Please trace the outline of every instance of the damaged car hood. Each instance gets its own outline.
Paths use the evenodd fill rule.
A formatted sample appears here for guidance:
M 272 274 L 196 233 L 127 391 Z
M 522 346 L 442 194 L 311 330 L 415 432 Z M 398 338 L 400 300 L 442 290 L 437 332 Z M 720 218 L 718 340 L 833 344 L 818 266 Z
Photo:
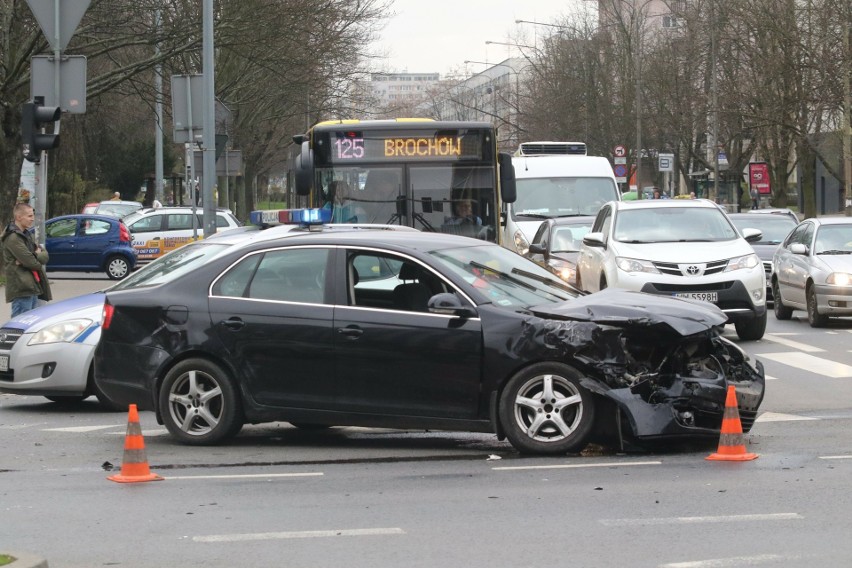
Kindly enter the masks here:
M 614 326 L 634 325 L 649 326 L 666 326 L 682 336 L 686 336 L 706 331 L 714 327 L 724 325 L 728 318 L 716 305 L 696 300 L 679 299 L 633 291 L 608 288 L 599 292 L 561 303 L 529 307 L 531 313 L 543 318 L 585 321 Z

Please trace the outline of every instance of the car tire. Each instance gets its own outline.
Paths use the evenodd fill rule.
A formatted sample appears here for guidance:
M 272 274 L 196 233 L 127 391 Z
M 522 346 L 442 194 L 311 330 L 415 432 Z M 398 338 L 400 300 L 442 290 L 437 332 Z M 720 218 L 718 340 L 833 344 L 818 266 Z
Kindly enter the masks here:
M 607 288 L 608 286 L 606 276 L 602 274 L 600 278 L 599 289 L 599 290 L 603 290 Z
M 126 258 L 120 255 L 113 255 L 107 259 L 106 266 L 106 275 L 112 280 L 120 280 L 126 277 L 130 271 L 130 265 Z
M 811 327 L 816 328 L 827 326 L 828 321 L 828 317 L 819 313 L 816 298 L 815 286 L 811 283 L 807 286 L 806 293 L 806 297 L 808 321 Z
M 116 404 L 109 399 L 97 385 L 94 380 L 94 367 L 91 363 L 88 375 L 87 384 L 87 393 L 94 396 L 98 399 L 100 406 L 106 410 L 115 412 L 128 410 L 128 407 Z
M 738 335 L 741 340 L 753 341 L 761 339 L 764 336 L 767 323 L 767 314 L 765 311 L 761 316 L 748 320 L 735 322 L 735 328 Z
M 792 318 L 793 309 L 783 305 L 777 280 L 772 283 L 773 301 L 773 311 L 777 320 L 788 320 Z
M 547 362 L 532 365 L 520 371 L 509 380 L 501 395 L 498 409 L 500 421 L 508 439 L 517 450 L 523 453 L 545 454 L 554 455 L 579 452 L 586 446 L 594 424 L 595 406 L 592 394 L 580 384 L 581 374 L 571 367 L 560 363 Z
M 239 394 L 231 378 L 220 366 L 208 360 L 199 358 L 192 358 L 180 362 L 168 372 L 159 389 L 159 403 L 160 413 L 166 427 L 173 436 L 181 442 L 190 445 L 214 445 L 235 436 L 243 426 L 243 415 Z

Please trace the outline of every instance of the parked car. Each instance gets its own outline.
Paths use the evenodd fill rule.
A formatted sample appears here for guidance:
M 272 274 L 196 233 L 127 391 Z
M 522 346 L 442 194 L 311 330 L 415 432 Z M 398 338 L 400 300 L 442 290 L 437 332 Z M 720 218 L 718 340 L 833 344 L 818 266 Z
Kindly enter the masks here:
M 0 392 L 21 395 L 43 396 L 56 403 L 67 403 L 80 401 L 90 396 L 96 396 L 102 405 L 113 410 L 127 410 L 126 406 L 113 405 L 99 390 L 93 380 L 93 365 L 94 349 L 100 337 L 100 321 L 103 309 L 104 294 L 100 292 L 50 303 L 12 318 L 0 328 Z
M 757 214 L 753 213 L 732 213 L 728 215 L 730 219 L 742 235 L 744 229 L 751 228 L 759 230 L 762 235 L 760 240 L 749 242 L 763 264 L 767 286 L 767 302 L 773 302 L 772 285 L 773 259 L 774 253 L 789 233 L 796 227 L 797 223 L 789 216 L 785 214 Z
M 449 234 L 329 227 L 281 232 L 257 231 L 252 238 L 229 246 L 224 238 L 198 241 L 176 250 L 106 291 L 101 339 L 95 357 L 96 384 L 116 403 L 153 411 L 175 439 L 190 445 L 216 444 L 237 434 L 243 424 L 285 420 L 302 427 L 356 426 L 495 432 L 523 452 L 554 454 L 581 451 L 592 438 L 719 437 L 728 385 L 735 385 L 743 429 L 751 428 L 764 393 L 763 367 L 719 334 L 728 317 L 712 304 L 615 290 L 584 296 L 538 265 L 498 245 Z M 388 287 L 388 279 L 402 282 Z
M 46 246 L 49 256 L 47 271 L 80 271 L 87 272 L 104 271 L 110 279 L 117 280 L 124 278 L 135 268 L 137 262 L 136 253 L 131 244 L 131 234 L 122 221 L 114 217 L 95 215 L 76 214 L 57 217 L 46 221 L 45 226 Z
M 761 239 L 760 231 L 745 228 L 742 235 L 734 228 L 727 216 L 714 202 L 701 199 L 690 200 L 672 199 L 612 202 L 603 207 L 597 216 L 591 232 L 585 235 L 581 248 L 578 269 L 579 287 L 590 292 L 613 287 L 675 297 L 696 299 L 715 304 L 723 311 L 741 339 L 758 340 L 764 335 L 766 325 L 765 276 L 762 264 L 749 243 Z
M 831 316 L 852 316 L 852 221 L 848 218 L 810 218 L 799 224 L 787 237 L 775 253 L 772 285 L 775 298 L 774 311 L 776 318 L 780 320 L 790 319 L 794 309 L 806 310 L 811 327 L 821 327 L 826 325 Z
M 93 203 L 86 203 L 82 209 L 81 212 L 83 214 L 95 214 L 99 205 L 98 201 Z
M 142 209 L 128 216 L 124 220 L 133 234 L 133 246 L 137 251 L 141 263 L 149 262 L 196 239 L 204 238 L 203 212 L 199 207 L 193 216 L 192 207 L 162 207 Z M 242 225 L 229 209 L 217 209 L 216 214 L 217 231 L 238 227 Z
M 576 217 L 564 217 L 549 219 L 543 222 L 534 236 L 525 256 L 551 272 L 566 282 L 572 285 L 576 285 L 576 267 L 583 236 L 589 232 L 595 219 L 593 216 L 578 216 Z
M 800 220 L 797 214 L 793 211 L 789 209 L 785 208 L 765 208 L 763 209 L 757 209 L 747 211 L 753 214 L 778 215 L 788 217 L 795 222 L 798 223 Z
M 132 213 L 139 210 L 143 207 L 142 203 L 135 201 L 111 200 L 101 201 L 94 212 L 101 215 L 106 215 L 119 218 L 123 218 Z

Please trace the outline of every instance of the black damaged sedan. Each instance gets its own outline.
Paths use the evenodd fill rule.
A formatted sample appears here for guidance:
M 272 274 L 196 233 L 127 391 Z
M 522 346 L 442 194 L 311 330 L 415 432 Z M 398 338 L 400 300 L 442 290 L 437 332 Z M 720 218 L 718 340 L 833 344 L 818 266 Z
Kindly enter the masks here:
M 663 438 L 719 437 L 727 387 L 734 384 L 744 431 L 752 426 L 764 393 L 764 368 L 719 334 L 727 317 L 713 305 L 611 289 L 583 296 L 534 263 L 499 246 L 457 236 L 415 232 L 315 228 L 242 240 L 214 239 L 190 244 L 160 259 L 107 291 L 102 334 L 95 360 L 97 386 L 115 403 L 152 410 L 175 438 L 187 444 L 216 444 L 236 435 L 244 424 L 285 420 L 299 427 L 358 426 L 492 432 L 526 453 L 557 454 L 581 451 L 590 441 L 638 441 Z

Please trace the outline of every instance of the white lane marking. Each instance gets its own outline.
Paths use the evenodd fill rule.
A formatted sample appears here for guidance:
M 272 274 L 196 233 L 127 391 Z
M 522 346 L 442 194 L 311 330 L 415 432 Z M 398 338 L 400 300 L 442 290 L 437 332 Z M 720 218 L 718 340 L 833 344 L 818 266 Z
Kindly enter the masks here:
M 818 352 L 825 352 L 824 349 L 805 344 L 782 337 L 777 334 L 764 334 L 763 339 L 793 348 L 803 352 L 817 353 Z
M 38 426 L 48 424 L 47 422 L 42 422 L 40 423 L 28 423 L 18 424 L 0 425 L 0 429 L 7 430 L 17 430 L 29 428 Z
M 741 566 L 751 566 L 785 560 L 790 560 L 797 557 L 791 557 L 774 554 L 763 554 L 765 555 L 744 556 L 684 562 L 671 563 L 659 565 L 659 568 L 721 568 Z
M 302 531 L 280 532 L 212 535 L 202 536 L 195 536 L 191 539 L 196 542 L 232 542 L 266 540 L 309 538 L 347 536 L 362 536 L 395 535 L 406 534 L 401 528 L 369 528 L 363 529 L 326 530 L 318 531 Z
M 774 514 L 753 514 L 717 516 L 679 517 L 657 518 L 634 518 L 612 519 L 602 519 L 598 521 L 605 526 L 611 527 L 634 526 L 712 523 L 739 522 L 771 521 L 803 519 L 804 517 L 796 513 L 778 513 Z
M 144 437 L 151 437 L 164 436 L 168 434 L 168 431 L 165 429 L 158 429 L 156 430 L 142 430 L 141 432 Z M 111 432 L 108 434 L 117 435 L 126 435 L 124 430 L 120 432 Z
M 833 456 L 819 456 L 819 459 L 828 460 L 837 460 L 848 459 L 852 459 L 852 455 L 837 455 Z
M 771 376 L 767 375 L 765 375 L 765 380 L 778 380 L 778 377 Z
M 770 422 L 793 421 L 804 421 L 819 420 L 819 418 L 805 417 L 792 414 L 777 413 L 771 412 L 764 412 L 758 416 L 755 422 Z
M 493 467 L 492 470 L 508 471 L 509 470 L 531 470 L 554 469 L 570 469 L 579 468 L 610 467 L 638 466 L 647 465 L 661 465 L 662 461 L 639 461 L 635 462 L 621 462 L 599 463 L 577 464 L 555 465 L 527 466 L 515 466 Z
M 793 352 L 786 353 L 768 353 L 754 356 L 768 359 L 812 373 L 824 375 L 833 378 L 845 378 L 852 377 L 852 366 L 828 360 L 803 353 Z
M 303 477 L 314 476 L 324 476 L 323 472 L 309 472 L 305 473 L 286 473 L 264 474 L 244 474 L 222 475 L 208 475 L 186 476 L 162 476 L 166 479 L 171 480 L 184 480 L 207 479 L 240 479 L 263 478 Z
M 109 429 L 119 427 L 115 425 L 110 425 L 106 426 L 100 425 L 102 426 L 83 426 L 71 427 L 55 428 L 43 429 L 42 431 L 66 432 L 77 433 L 83 433 L 95 431 L 100 430 Z

